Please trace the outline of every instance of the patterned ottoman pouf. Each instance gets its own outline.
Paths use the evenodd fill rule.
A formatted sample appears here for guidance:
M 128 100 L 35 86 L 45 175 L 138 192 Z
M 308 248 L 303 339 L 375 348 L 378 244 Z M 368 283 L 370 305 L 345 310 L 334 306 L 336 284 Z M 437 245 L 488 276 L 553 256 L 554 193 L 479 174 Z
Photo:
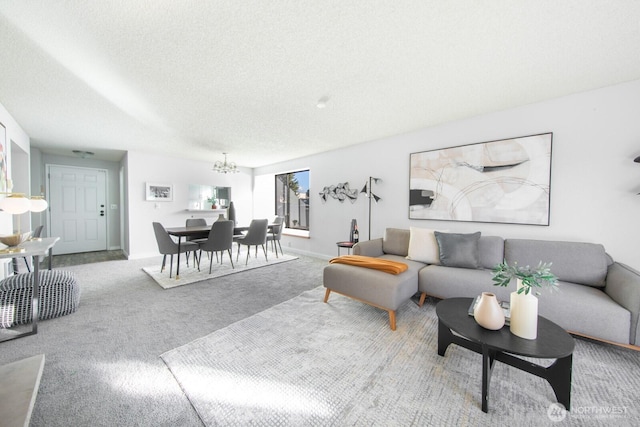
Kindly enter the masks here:
M 39 320 L 44 320 L 69 314 L 74 313 L 80 301 L 80 289 L 73 274 L 69 271 L 55 270 L 44 270 L 40 272 L 39 301 Z M 33 273 L 24 273 L 8 277 L 0 282 L 0 327 L 7 328 L 16 325 L 30 323 L 32 308 L 31 302 L 33 287 Z

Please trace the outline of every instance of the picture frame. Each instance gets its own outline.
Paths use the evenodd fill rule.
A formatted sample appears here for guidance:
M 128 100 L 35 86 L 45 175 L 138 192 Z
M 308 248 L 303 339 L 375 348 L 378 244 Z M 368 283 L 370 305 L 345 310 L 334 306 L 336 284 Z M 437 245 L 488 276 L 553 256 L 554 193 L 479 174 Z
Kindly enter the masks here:
M 173 201 L 173 186 L 170 184 L 146 183 L 146 189 L 145 193 L 146 197 L 146 201 L 159 201 L 168 202 Z
M 410 153 L 409 219 L 444 220 L 537 225 L 549 226 L 550 209 L 551 159 L 553 132 L 505 139 L 414 153 Z

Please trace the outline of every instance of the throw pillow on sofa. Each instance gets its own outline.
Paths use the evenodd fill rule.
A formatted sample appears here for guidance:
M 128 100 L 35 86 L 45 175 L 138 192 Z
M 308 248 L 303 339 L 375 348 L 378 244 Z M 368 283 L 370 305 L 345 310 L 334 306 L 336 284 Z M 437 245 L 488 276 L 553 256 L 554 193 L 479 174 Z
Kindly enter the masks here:
M 482 232 L 471 233 L 473 234 L 447 233 L 436 231 L 434 233 L 438 245 L 439 251 L 440 264 L 449 267 L 472 268 L 476 269 L 479 268 L 478 243 Z
M 435 230 L 431 229 L 412 227 L 410 227 L 410 235 L 407 259 L 421 262 L 429 264 L 440 264 L 439 248 L 434 235 Z M 441 230 L 445 232 L 449 230 Z

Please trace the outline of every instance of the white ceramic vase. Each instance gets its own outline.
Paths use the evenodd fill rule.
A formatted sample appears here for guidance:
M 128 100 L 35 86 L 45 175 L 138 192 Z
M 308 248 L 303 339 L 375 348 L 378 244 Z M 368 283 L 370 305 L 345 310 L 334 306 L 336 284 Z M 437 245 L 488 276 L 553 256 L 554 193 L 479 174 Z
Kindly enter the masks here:
M 510 331 L 515 335 L 522 338 L 532 340 L 537 338 L 538 303 L 538 298 L 531 293 L 527 294 L 515 292 L 512 292 L 510 296 Z M 519 279 L 516 287 L 519 289 L 522 286 Z
M 495 294 L 488 292 L 483 292 L 479 301 L 474 310 L 474 318 L 479 325 L 490 330 L 499 330 L 504 326 L 505 320 L 504 313 L 497 300 Z

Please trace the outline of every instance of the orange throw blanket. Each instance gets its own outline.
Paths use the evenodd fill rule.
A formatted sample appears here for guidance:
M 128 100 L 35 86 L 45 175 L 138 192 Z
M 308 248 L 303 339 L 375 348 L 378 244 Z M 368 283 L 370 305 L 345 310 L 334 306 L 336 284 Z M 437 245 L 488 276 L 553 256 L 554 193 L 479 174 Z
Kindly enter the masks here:
M 408 269 L 408 265 L 404 263 L 385 259 L 356 255 L 344 255 L 332 259 L 328 262 L 333 263 L 338 263 L 373 269 L 392 274 L 400 274 Z

